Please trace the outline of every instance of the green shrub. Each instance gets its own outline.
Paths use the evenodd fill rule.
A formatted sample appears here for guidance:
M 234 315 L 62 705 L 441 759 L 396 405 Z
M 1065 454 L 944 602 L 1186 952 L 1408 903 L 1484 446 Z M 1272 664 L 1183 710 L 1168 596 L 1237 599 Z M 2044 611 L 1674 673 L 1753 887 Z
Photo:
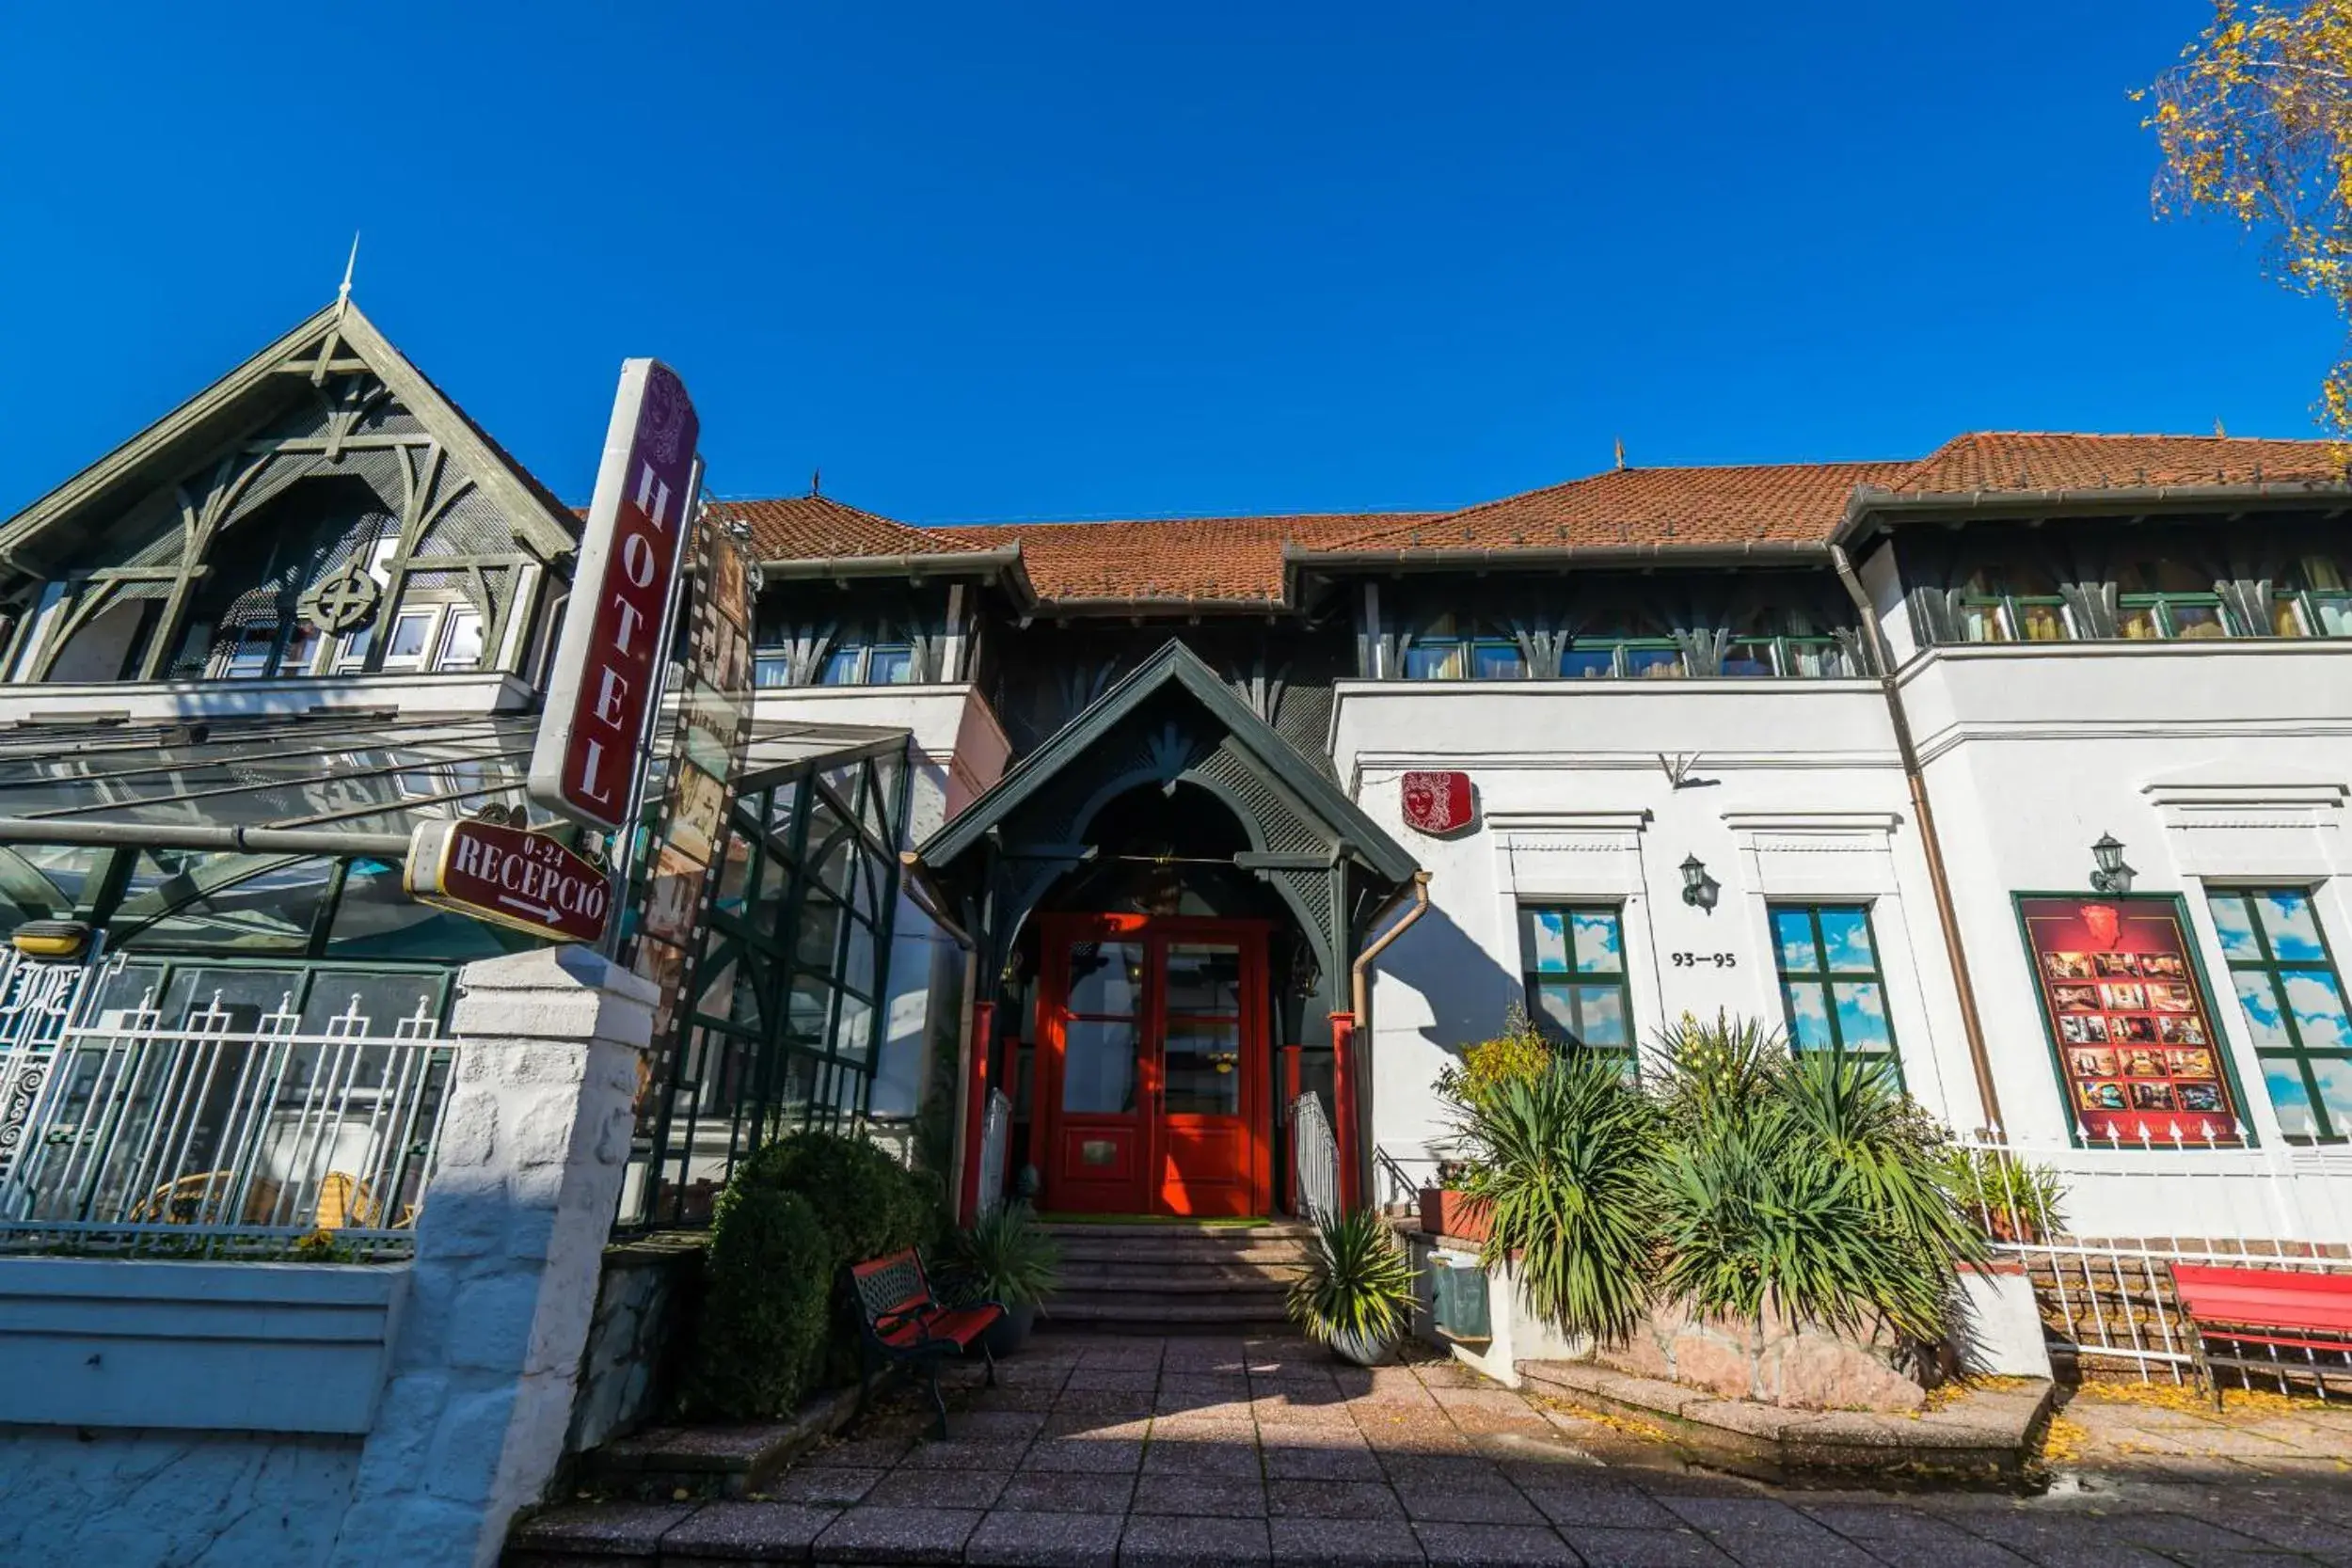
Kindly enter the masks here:
M 912 1246 L 930 1247 L 943 1239 L 944 1211 L 934 1178 L 908 1170 L 886 1151 L 862 1136 L 802 1130 L 760 1148 L 739 1164 L 737 1180 L 768 1183 L 806 1196 L 843 1263 L 861 1262 Z
M 1482 1250 L 1482 1264 L 1495 1269 L 1517 1251 L 1521 1290 L 1534 1311 L 1571 1334 L 1618 1339 L 1630 1330 L 1647 1305 L 1656 1250 L 1654 1221 L 1658 1118 L 1653 1107 L 1627 1079 L 1621 1059 L 1599 1053 L 1568 1049 L 1549 1054 L 1541 1071 L 1502 1079 L 1482 1095 L 1454 1094 L 1453 1120 L 1471 1156 L 1458 1188 L 1487 1205 L 1490 1231 Z
M 1328 1214 L 1319 1220 L 1306 1272 L 1293 1285 L 1286 1300 L 1291 1317 L 1311 1338 L 1327 1344 L 1343 1334 L 1374 1346 L 1399 1339 L 1410 1325 L 1417 1275 L 1385 1215 L 1375 1209 L 1359 1209 L 1344 1214 Z
M 1502 1032 L 1496 1037 L 1465 1049 L 1460 1066 L 1450 1065 L 1441 1072 L 1438 1086 L 1441 1097 L 1465 1103 L 1478 1102 L 1507 1084 L 1535 1077 L 1549 1066 L 1554 1054 L 1553 1043 L 1546 1039 L 1516 1002 L 1507 1009 Z
M 946 1235 L 945 1211 L 934 1177 L 904 1168 L 886 1151 L 861 1136 L 811 1130 L 797 1132 L 766 1146 L 740 1162 L 733 1183 L 771 1186 L 801 1195 L 808 1203 L 829 1244 L 829 1262 L 820 1275 L 831 1298 L 831 1332 L 824 1337 L 816 1376 L 825 1385 L 845 1383 L 857 1377 L 861 1325 L 855 1295 L 847 1282 L 847 1267 L 913 1247 L 925 1249 L 927 1263 Z
M 695 1418 L 740 1420 L 778 1418 L 791 1413 L 806 1391 L 827 1338 L 834 1249 L 805 1196 L 765 1182 L 744 1180 L 739 1173 L 715 1202 L 700 1312 L 683 1378 L 682 1400 Z
M 1005 1203 L 953 1236 L 946 1251 L 946 1270 L 961 1300 L 993 1301 L 1009 1309 L 1041 1303 L 1058 1285 L 1060 1254 L 1054 1238 L 1040 1227 L 1027 1204 L 1016 1200 Z

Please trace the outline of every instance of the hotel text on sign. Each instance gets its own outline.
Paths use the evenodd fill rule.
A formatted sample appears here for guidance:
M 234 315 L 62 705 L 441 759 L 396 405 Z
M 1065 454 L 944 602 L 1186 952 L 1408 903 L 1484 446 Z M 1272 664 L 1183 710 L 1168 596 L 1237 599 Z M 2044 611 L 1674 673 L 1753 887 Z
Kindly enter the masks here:
M 556 940 L 596 942 L 604 933 L 611 894 L 605 871 L 545 835 L 494 823 L 461 820 L 425 822 L 413 834 L 405 875 L 405 892 L 421 901 Z
M 540 804 L 606 831 L 619 828 L 628 812 L 662 666 L 660 643 L 677 577 L 689 515 L 699 420 L 678 377 L 657 360 L 632 359 L 626 363 L 580 549 L 575 593 L 564 626 L 530 771 L 530 792 Z

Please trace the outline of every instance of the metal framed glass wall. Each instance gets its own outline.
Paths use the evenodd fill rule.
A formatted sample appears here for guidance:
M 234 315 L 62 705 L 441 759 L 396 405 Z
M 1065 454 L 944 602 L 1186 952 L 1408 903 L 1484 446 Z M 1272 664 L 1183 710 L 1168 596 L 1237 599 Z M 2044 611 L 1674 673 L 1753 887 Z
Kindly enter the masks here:
M 773 1137 L 805 1127 L 837 1129 L 864 1117 L 886 1006 L 888 961 L 909 793 L 908 745 L 902 736 L 750 775 L 739 790 L 720 853 L 717 888 L 706 916 L 678 1047 L 654 1068 L 624 1219 L 658 1224 L 699 1223 L 739 1158 Z

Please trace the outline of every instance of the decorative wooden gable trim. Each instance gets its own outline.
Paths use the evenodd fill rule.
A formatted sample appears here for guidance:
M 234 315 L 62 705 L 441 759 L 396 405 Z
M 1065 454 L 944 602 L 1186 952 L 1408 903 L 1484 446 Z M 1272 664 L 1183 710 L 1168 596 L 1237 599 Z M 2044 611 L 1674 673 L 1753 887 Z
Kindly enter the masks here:
M 1186 691 L 1241 752 L 1294 799 L 1341 849 L 1393 883 L 1404 883 L 1417 868 L 1414 859 L 1241 700 L 1197 654 L 1172 639 L 1130 674 L 1107 689 L 919 849 L 922 861 L 943 868 L 1002 830 L 1008 819 L 1045 791 L 1150 697 L 1168 687 Z
M 576 548 L 577 524 L 558 499 L 502 451 L 386 339 L 357 307 L 343 301 L 317 312 L 242 364 L 0 526 L 0 563 L 33 576 L 46 575 L 36 546 L 42 536 L 134 486 L 159 487 L 198 470 L 274 414 L 286 377 L 300 375 L 318 387 L 330 375 L 373 374 L 508 521 L 519 545 L 544 561 L 559 560 Z

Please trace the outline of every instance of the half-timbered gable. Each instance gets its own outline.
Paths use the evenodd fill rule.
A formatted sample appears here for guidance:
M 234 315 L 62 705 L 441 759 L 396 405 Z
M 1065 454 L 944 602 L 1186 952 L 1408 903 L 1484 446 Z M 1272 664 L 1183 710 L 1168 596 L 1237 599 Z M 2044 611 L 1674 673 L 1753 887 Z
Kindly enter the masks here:
M 515 676 L 511 706 L 543 657 L 549 607 L 560 600 L 577 530 L 568 510 L 489 439 L 344 300 L 323 310 L 0 529 L 0 604 L 8 615 L 5 670 L 11 684 L 45 686 L 347 679 L 373 676 Z

